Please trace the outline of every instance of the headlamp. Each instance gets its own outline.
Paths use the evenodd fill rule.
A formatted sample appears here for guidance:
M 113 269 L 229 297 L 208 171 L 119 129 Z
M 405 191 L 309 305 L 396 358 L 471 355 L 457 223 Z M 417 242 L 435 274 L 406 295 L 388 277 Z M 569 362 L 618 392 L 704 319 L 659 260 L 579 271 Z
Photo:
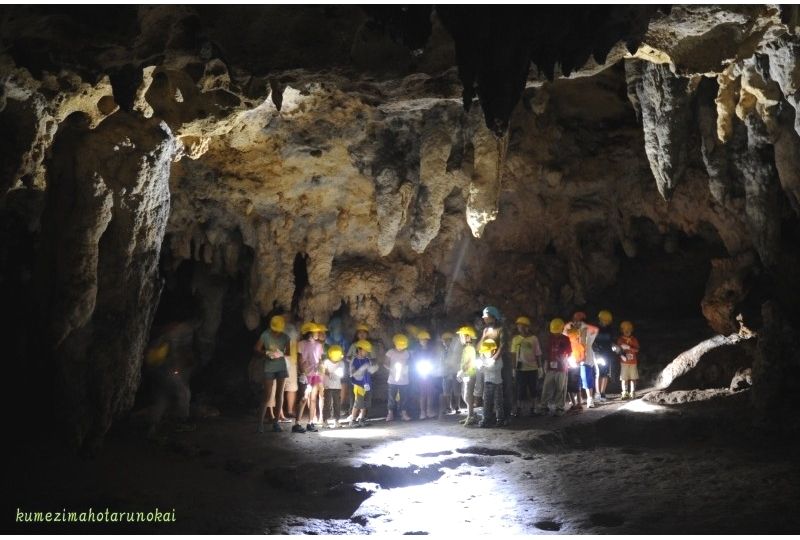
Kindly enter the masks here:
M 422 359 L 417 362 L 416 367 L 417 372 L 420 376 L 425 377 L 431 373 L 433 367 L 431 361 L 427 359 Z

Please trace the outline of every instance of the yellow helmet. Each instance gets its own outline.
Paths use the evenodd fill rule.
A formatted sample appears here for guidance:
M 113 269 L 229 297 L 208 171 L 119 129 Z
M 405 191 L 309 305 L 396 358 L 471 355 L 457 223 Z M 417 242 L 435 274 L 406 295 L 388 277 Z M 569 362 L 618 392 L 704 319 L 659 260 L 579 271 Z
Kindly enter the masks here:
M 420 330 L 417 334 L 416 336 L 418 340 L 430 340 L 431 338 L 430 333 L 426 330 Z
M 309 321 L 302 324 L 300 330 L 301 335 L 308 333 L 314 332 L 318 331 L 316 329 L 317 325 L 313 321 Z
M 328 356 L 332 361 L 337 362 L 343 358 L 344 354 L 342 347 L 338 345 L 332 345 L 328 350 Z
M 368 353 L 372 352 L 373 348 L 371 343 L 369 341 L 365 340 L 358 340 L 355 344 L 358 349 L 362 349 Z
M 444 340 L 451 340 L 454 336 L 455 338 L 455 334 L 449 331 L 447 331 L 441 334 L 441 339 Z
M 531 322 L 529 318 L 524 316 L 521 316 L 516 319 L 515 323 L 516 325 L 520 325 L 531 326 Z
M 165 361 L 169 352 L 169 343 L 165 342 L 158 346 L 148 349 L 148 350 L 145 356 L 145 363 L 149 366 L 159 366 Z
M 368 325 L 364 323 L 361 323 L 356 326 L 356 331 L 362 331 L 369 332 L 370 330 L 369 326 Z
M 476 331 L 473 327 L 467 326 L 461 326 L 456 332 L 456 334 L 462 335 L 466 335 L 472 338 L 473 339 L 477 339 L 477 335 Z
M 608 325 L 613 321 L 613 317 L 611 312 L 607 310 L 603 310 L 599 312 L 598 316 L 598 320 L 604 325 Z
M 563 320 L 559 318 L 556 318 L 550 321 L 550 332 L 554 334 L 558 334 L 562 333 L 564 328 L 565 324 Z
M 285 327 L 285 320 L 281 315 L 276 315 L 271 318 L 270 323 L 270 329 L 275 332 L 279 333 L 284 331 Z
M 620 325 L 620 330 L 624 333 L 628 332 L 632 332 L 634 328 L 634 325 L 629 321 L 623 321 Z
M 402 350 L 407 349 L 408 345 L 408 337 L 403 334 L 397 334 L 393 336 L 393 342 L 395 346 L 398 350 Z
M 481 344 L 479 348 L 479 353 L 490 353 L 497 349 L 497 343 L 492 339 L 485 339 Z
M 315 326 L 315 330 L 313 331 L 320 332 L 327 332 L 328 329 L 327 329 L 326 325 L 320 323 L 316 323 Z

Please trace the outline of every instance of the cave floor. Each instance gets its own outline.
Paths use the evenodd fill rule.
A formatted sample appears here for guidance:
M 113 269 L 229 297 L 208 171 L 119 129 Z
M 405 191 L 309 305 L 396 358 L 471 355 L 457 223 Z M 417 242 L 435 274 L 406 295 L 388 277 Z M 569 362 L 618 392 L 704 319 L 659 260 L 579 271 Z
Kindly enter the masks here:
M 554 531 L 573 534 L 632 533 L 786 533 L 799 531 L 800 467 L 787 441 L 775 442 L 748 434 L 746 400 L 726 397 L 701 404 L 661 407 L 638 400 L 630 402 L 611 401 L 597 408 L 554 418 L 517 418 L 511 427 L 490 429 L 460 426 L 455 415 L 439 420 L 390 423 L 374 418 L 369 427 L 296 434 L 290 432 L 255 434 L 253 418 L 225 416 L 200 420 L 195 431 L 171 434 L 160 441 L 147 440 L 132 424 L 120 424 L 109 434 L 103 453 L 91 460 L 83 460 L 39 446 L 31 448 L 12 476 L 16 506 L 29 511 L 94 510 L 130 511 L 175 510 L 175 524 L 15 524 L 16 532 L 264 533 L 283 534 L 530 534 Z

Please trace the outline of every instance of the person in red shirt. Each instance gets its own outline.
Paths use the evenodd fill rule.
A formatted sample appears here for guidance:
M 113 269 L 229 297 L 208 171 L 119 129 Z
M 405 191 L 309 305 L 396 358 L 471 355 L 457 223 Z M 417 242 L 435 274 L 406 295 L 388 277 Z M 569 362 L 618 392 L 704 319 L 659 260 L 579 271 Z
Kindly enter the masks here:
M 635 399 L 635 384 L 639 377 L 637 365 L 638 363 L 638 354 L 640 347 L 638 340 L 632 334 L 634 328 L 632 323 L 628 321 L 623 321 L 620 326 L 622 334 L 618 339 L 617 343 L 622 350 L 620 357 L 620 364 L 621 366 L 620 377 L 622 388 L 621 399 Z M 630 388 L 629 393 L 627 390 L 628 384 Z
M 546 407 L 550 415 L 563 415 L 566 398 L 568 359 L 572 351 L 569 338 L 562 334 L 565 322 L 557 318 L 550 321 L 550 332 L 547 349 L 548 355 L 544 365 L 544 380 L 541 398 L 539 402 L 539 412 L 543 413 Z

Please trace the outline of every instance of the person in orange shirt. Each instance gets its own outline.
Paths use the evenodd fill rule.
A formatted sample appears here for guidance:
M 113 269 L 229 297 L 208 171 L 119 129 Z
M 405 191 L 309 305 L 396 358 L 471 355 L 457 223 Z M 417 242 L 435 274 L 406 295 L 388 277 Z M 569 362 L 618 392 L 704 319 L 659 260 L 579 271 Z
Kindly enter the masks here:
M 580 410 L 583 408 L 582 404 L 581 389 L 580 366 L 585 358 L 585 348 L 581 342 L 579 330 L 576 328 L 564 329 L 564 334 L 569 340 L 571 347 L 571 353 L 568 360 L 567 385 L 567 392 L 572 410 Z
M 622 388 L 621 399 L 635 399 L 635 384 L 639 377 L 637 365 L 638 363 L 638 354 L 640 347 L 638 340 L 632 334 L 634 328 L 632 323 L 628 321 L 623 321 L 620 326 L 622 334 L 618 339 L 617 343 L 623 351 L 620 357 L 620 364 L 621 366 L 620 377 Z M 629 383 L 630 391 L 626 391 Z

